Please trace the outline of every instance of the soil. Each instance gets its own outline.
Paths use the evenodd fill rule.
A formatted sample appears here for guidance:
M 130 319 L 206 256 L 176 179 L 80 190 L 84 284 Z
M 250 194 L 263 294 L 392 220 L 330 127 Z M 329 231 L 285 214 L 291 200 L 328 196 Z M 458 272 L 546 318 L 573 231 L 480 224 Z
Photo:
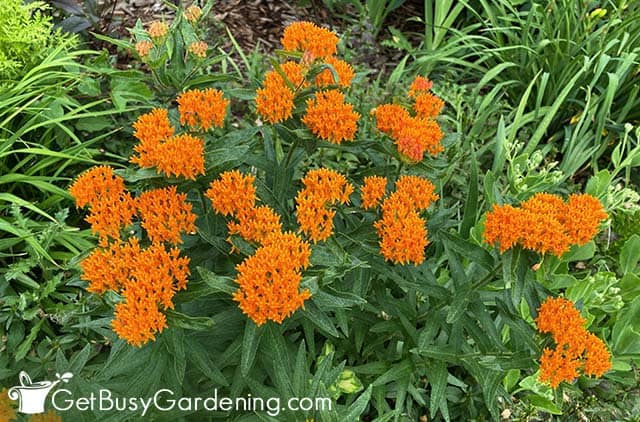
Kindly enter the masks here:
M 380 46 L 378 40 L 389 36 L 384 27 L 393 26 L 409 33 L 413 30 L 422 31 L 421 25 L 407 19 L 416 16 L 423 16 L 423 2 L 415 0 L 405 1 L 402 6 L 389 15 L 377 40 L 372 39 L 371 28 L 363 17 L 358 15 L 356 8 L 348 4 L 332 11 L 320 0 L 279 1 L 261 0 L 221 0 L 215 2 L 209 17 L 222 24 L 228 26 L 237 41 L 244 51 L 251 51 L 257 46 L 267 54 L 280 47 L 280 39 L 283 30 L 289 23 L 299 20 L 308 20 L 333 29 L 342 34 L 350 28 L 352 47 L 361 51 L 361 59 L 372 68 L 382 69 L 396 63 L 402 56 L 401 52 Z M 161 0 L 98 0 L 97 13 L 100 17 L 95 29 L 104 34 L 118 38 L 130 38 L 127 28 L 133 27 L 139 18 L 145 26 L 155 20 L 171 21 L 174 15 L 172 8 Z M 184 7 L 199 1 L 182 1 Z M 101 43 L 98 48 L 109 47 Z M 85 7 L 88 2 L 97 0 L 85 0 Z

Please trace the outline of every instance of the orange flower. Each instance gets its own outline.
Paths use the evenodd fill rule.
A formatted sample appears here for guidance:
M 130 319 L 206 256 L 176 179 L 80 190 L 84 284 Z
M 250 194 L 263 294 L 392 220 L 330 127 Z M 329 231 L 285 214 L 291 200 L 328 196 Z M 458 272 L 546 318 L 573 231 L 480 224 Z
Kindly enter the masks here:
M 164 37 L 167 33 L 168 31 L 168 27 L 166 23 L 158 21 L 155 21 L 150 24 L 148 31 L 149 35 L 153 38 L 160 38 Z
M 57 414 L 54 410 L 50 410 L 45 413 L 31 415 L 27 421 L 28 422 L 62 422 L 62 420 L 61 416 Z
M 312 295 L 308 290 L 299 291 L 299 286 L 302 276 L 298 270 L 301 264 L 307 263 L 310 252 L 306 243 L 292 234 L 284 234 L 278 233 L 269 237 L 269 241 L 263 246 L 257 249 L 254 255 L 249 257 L 236 267 L 238 271 L 237 282 L 240 286 L 232 298 L 239 303 L 239 308 L 259 326 L 270 320 L 279 323 L 298 309 L 303 307 L 304 301 Z
M 295 22 L 286 27 L 281 41 L 285 51 L 309 51 L 313 56 L 322 58 L 336 54 L 337 50 L 338 37 L 332 32 L 324 28 L 319 27 L 311 22 L 302 21 L 300 22 Z
M 395 104 L 384 104 L 371 111 L 374 116 L 375 114 L 377 129 L 391 137 L 396 137 L 400 131 L 401 128 L 405 125 L 405 121 L 409 120 L 411 117 L 408 111 L 402 106 Z
M 153 47 L 154 45 L 151 41 L 145 40 L 141 41 L 140 41 L 135 44 L 135 48 L 140 57 L 143 58 L 147 56 Z
M 564 220 L 564 224 L 571 243 L 579 245 L 584 245 L 594 238 L 599 231 L 599 226 L 602 221 L 608 218 L 607 214 L 604 210 L 601 203 L 593 196 L 586 194 L 573 194 L 569 196 L 567 207 L 567 212 Z
M 386 260 L 399 264 L 411 263 L 418 265 L 424 261 L 424 249 L 428 245 L 426 223 L 415 210 L 406 209 L 401 202 L 387 199 L 383 204 L 383 215 L 382 219 L 375 222 L 374 225 L 380 239 L 380 251 Z
M 281 69 L 293 86 L 297 88 L 305 85 L 305 73 L 301 65 L 294 61 L 288 61 L 280 65 Z M 278 74 L 278 76 L 282 77 Z
M 268 236 L 282 230 L 282 224 L 280 220 L 280 216 L 273 211 L 269 206 L 260 206 L 242 210 L 237 214 L 238 222 L 228 222 L 229 234 L 238 234 L 247 241 L 252 242 L 263 243 Z
M 292 116 L 292 112 L 294 108 L 294 100 L 295 94 L 287 84 L 281 75 L 274 70 L 266 73 L 263 88 L 257 90 L 256 95 L 256 110 L 263 119 L 273 124 L 286 120 Z M 290 61 L 281 65 L 280 68 L 287 78 L 293 87 L 299 87 L 304 85 L 304 76 L 302 68 L 297 62 Z
M 125 191 L 124 179 L 114 174 L 112 166 L 95 166 L 80 175 L 69 188 L 69 192 L 74 198 L 78 207 L 91 206 L 97 204 L 103 197 L 117 198 L 121 196 Z
M 398 151 L 409 159 L 414 162 L 422 161 L 425 150 L 433 155 L 444 150 L 440 142 L 443 137 L 443 134 L 437 122 L 431 119 L 410 118 L 404 120 L 403 125 L 398 131 L 395 141 Z
M 421 76 L 417 76 L 414 80 L 411 85 L 408 94 L 409 96 L 414 98 L 421 94 L 425 93 L 432 89 L 433 83 L 429 79 Z
M 445 103 L 438 97 L 428 92 L 420 94 L 415 98 L 415 102 L 413 107 L 416 113 L 418 118 L 433 118 L 437 117 L 440 113 Z
M 114 308 L 114 318 L 112 322 L 112 327 L 115 333 L 130 344 L 134 346 L 140 347 L 147 342 L 155 339 L 155 334 L 161 332 L 167 327 L 165 315 L 159 310 L 153 298 L 144 295 L 144 292 L 140 292 L 139 297 L 134 300 L 124 302 L 116 304 Z M 131 287 L 130 292 L 136 291 L 136 287 Z
M 552 388 L 557 388 L 562 381 L 573 382 L 578 376 L 578 369 L 580 365 L 580 360 L 573 356 L 568 356 L 559 348 L 553 349 L 545 348 L 540 360 L 540 371 L 539 380 L 542 382 L 548 382 Z
M 611 369 L 611 355 L 603 341 L 592 333 L 588 333 L 586 343 L 584 369 L 584 373 L 589 376 L 602 377 L 605 373 Z
M 124 180 L 113 174 L 113 169 L 108 166 L 97 166 L 82 174 L 72 185 L 69 190 L 76 200 L 78 206 L 91 205 L 90 213 L 85 219 L 91 226 L 93 233 L 99 235 L 101 244 L 107 243 L 109 238 L 120 239 L 120 229 L 131 224 L 135 211 L 133 198 L 125 191 Z
M 525 217 L 524 213 L 521 209 L 515 208 L 510 205 L 500 205 L 494 204 L 492 211 L 487 213 L 483 236 L 485 243 L 492 245 L 498 243 L 500 252 L 503 253 L 519 242 L 522 236 L 522 229 L 525 225 L 524 219 Z
M 359 118 L 359 114 L 353 110 L 352 105 L 345 103 L 343 94 L 337 90 L 319 91 L 313 99 L 308 99 L 306 103 L 307 107 L 306 113 L 302 120 L 305 125 L 317 136 L 333 143 L 338 144 L 345 140 L 353 140 L 357 129 L 357 122 Z
M 266 76 L 264 88 L 258 89 L 256 93 L 256 110 L 261 117 L 268 122 L 274 124 L 286 120 L 291 117 L 294 106 L 294 93 L 284 83 L 278 74 L 269 72 Z
M 386 192 L 387 179 L 385 177 L 375 176 L 364 177 L 364 183 L 361 188 L 362 200 L 362 207 L 365 209 L 369 209 L 377 207 L 384 196 Z
M 242 211 L 246 211 L 254 207 L 256 199 L 256 190 L 254 184 L 255 176 L 251 175 L 245 175 L 237 170 L 223 172 L 217 180 L 211 182 L 209 190 L 207 190 L 206 195 L 211 201 L 214 208 L 217 212 L 223 215 L 236 215 Z
M 309 171 L 302 180 L 304 187 L 296 196 L 296 209 L 298 222 L 302 231 L 315 242 L 327 239 L 333 232 L 333 219 L 335 215 L 335 210 L 326 208 L 338 203 L 345 204 L 349 202 L 349 197 L 353 190 L 352 185 L 348 183 L 344 176 L 332 170 L 322 168 Z
M 549 253 L 559 257 L 569 250 L 572 244 L 584 245 L 597 234 L 599 224 L 607 216 L 598 200 L 588 195 L 572 195 L 567 204 L 558 196 L 545 193 L 538 193 L 522 203 L 521 208 L 517 209 L 507 205 L 503 206 L 494 206 L 492 211 L 487 213 L 484 234 L 484 241 L 489 244 L 499 243 L 501 253 L 519 243 L 526 249 L 532 250 L 542 254 Z
M 202 58 L 206 58 L 208 48 L 208 44 L 206 42 L 202 41 L 196 41 L 191 43 L 188 47 L 188 51 L 198 57 Z
M 14 408 L 13 407 L 13 402 L 9 398 L 8 394 L 8 390 L 5 388 L 0 391 L 0 421 L 5 421 L 7 422 L 18 419 Z
M 160 143 L 170 138 L 174 135 L 174 129 L 171 125 L 168 116 L 168 110 L 164 109 L 155 109 L 148 113 L 139 116 L 133 125 L 134 129 L 134 136 L 141 142 L 133 149 L 141 155 L 152 155 L 153 149 Z M 138 161 L 142 158 L 132 157 L 130 161 L 133 163 L 137 163 L 142 167 L 147 167 L 150 165 L 145 165 Z
M 141 252 L 137 238 L 130 238 L 127 243 L 114 242 L 106 248 L 96 248 L 85 258 L 81 261 L 80 265 L 82 270 L 82 278 L 90 283 L 87 291 L 98 294 L 102 294 L 109 290 L 117 291 L 123 287 L 129 280 L 132 276 L 132 270 L 135 266 L 135 261 Z
M 323 62 L 332 66 L 338 78 L 336 81 L 330 69 L 323 70 L 316 78 L 316 85 L 320 86 L 337 85 L 344 87 L 349 87 L 354 76 L 353 67 L 344 61 L 333 56 L 329 56 Z
M 192 211 L 192 205 L 186 202 L 187 196 L 185 193 L 177 193 L 176 186 L 173 186 L 162 189 L 156 189 L 147 191 L 143 193 L 137 198 L 136 202 L 142 221 L 142 226 L 147 232 L 149 239 L 154 243 L 169 242 L 174 244 L 182 243 L 181 232 L 192 232 L 196 230 L 195 222 L 196 216 Z
M 161 305 L 164 309 L 173 308 L 172 298 L 177 290 L 185 289 L 189 270 L 189 257 L 179 257 L 179 251 L 176 247 L 167 252 L 162 245 L 154 244 L 131 259 L 131 276 L 122 289 L 122 295 L 125 301 L 116 305 L 112 327 L 117 334 L 131 344 L 138 347 L 150 340 L 155 339 L 155 333 L 160 332 L 166 327 L 166 320 L 159 308 Z
M 202 9 L 196 5 L 192 5 L 187 8 L 184 13 L 185 18 L 190 22 L 196 22 L 202 15 Z
M 401 176 L 396 183 L 396 189 L 382 204 L 382 218 L 374 223 L 377 232 L 380 239 L 381 254 L 389 261 L 399 264 L 412 263 L 417 266 L 424 261 L 424 249 L 428 244 L 426 224 L 425 220 L 417 213 L 428 208 L 432 202 L 438 199 L 438 195 L 434 194 L 435 188 L 431 182 L 417 176 Z
M 572 301 L 560 297 L 554 298 L 548 297 L 540 306 L 536 320 L 537 329 L 543 333 L 551 333 L 556 344 L 554 351 L 546 347 L 540 360 L 540 381 L 549 383 L 554 389 L 563 381 L 571 382 L 578 377 L 578 370 L 582 369 L 586 375 L 600 377 L 611 368 L 610 354 L 602 340 L 585 329 L 586 320 L 582 317 Z
M 435 194 L 435 186 L 428 180 L 418 176 L 404 175 L 397 180 L 395 185 L 396 191 L 393 195 L 397 196 L 406 203 L 408 207 L 415 209 L 419 211 L 426 210 L 431 204 L 433 202 L 439 198 L 437 194 Z
M 204 142 L 200 139 L 189 135 L 183 134 L 172 138 L 159 148 L 159 158 L 157 166 L 162 172 L 170 176 L 182 177 L 195 180 L 197 175 L 203 175 L 205 172 L 204 163 Z M 160 157 L 166 157 L 161 160 Z
M 204 131 L 209 130 L 212 126 L 221 127 L 223 126 L 227 108 L 230 102 L 223 98 L 223 92 L 212 88 L 209 88 L 204 90 L 192 89 L 181 94 L 177 99 L 180 116 L 180 122 L 183 126 L 186 124 L 192 127 L 201 127 Z

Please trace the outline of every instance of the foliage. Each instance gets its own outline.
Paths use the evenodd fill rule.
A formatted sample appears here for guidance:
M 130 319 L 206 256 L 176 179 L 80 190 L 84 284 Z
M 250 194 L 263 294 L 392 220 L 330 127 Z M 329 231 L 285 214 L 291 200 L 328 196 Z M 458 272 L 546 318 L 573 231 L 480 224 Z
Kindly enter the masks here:
M 33 2 L 25 3 L 21 0 L 1 0 L 0 5 L 0 87 L 10 81 L 18 80 L 30 70 L 48 56 L 50 52 L 62 45 L 67 49 L 71 48 L 74 44 L 74 40 L 58 31 L 53 31 L 53 24 L 51 19 L 46 13 L 49 7 L 43 2 Z
M 149 72 L 110 69 L 105 56 L 96 57 L 93 70 L 64 65 L 73 71 L 48 73 L 46 64 L 0 101 L 0 120 L 10 123 L 0 136 L 1 182 L 9 186 L 0 218 L 5 237 L 0 239 L 2 317 L 7 351 L 0 359 L 0 379 L 9 386 L 23 368 L 35 378 L 68 371 L 76 375 L 69 387 L 86 396 L 106 387 L 120 397 L 149 397 L 164 387 L 183 397 L 209 396 L 215 391 L 228 397 L 329 397 L 333 408 L 281 413 L 181 410 L 145 415 L 154 420 L 478 420 L 558 416 L 566 419 L 616 406 L 612 413 L 625 418 L 625 405 L 637 399 L 637 363 L 640 356 L 640 239 L 637 228 L 637 168 L 640 164 L 636 109 L 637 24 L 635 4 L 612 5 L 606 15 L 583 2 L 553 2 L 558 9 L 547 10 L 539 2 L 505 1 L 495 2 L 425 2 L 423 44 L 414 48 L 398 30 L 388 42 L 408 52 L 391 73 L 371 78 L 373 70 L 341 61 L 351 53 L 335 46 L 335 33 L 311 24 L 293 25 L 272 57 L 244 53 L 228 32 L 235 53 L 190 47 L 208 36 L 191 13 L 179 8 L 173 24 L 135 25 L 132 41 L 107 39 L 137 55 Z M 576 306 L 581 328 L 600 338 L 612 356 L 612 367 L 601 379 L 582 376 L 553 388 L 541 380 L 541 358 L 556 338 L 541 332 L 539 308 L 550 297 L 564 297 Z M 585 192 L 611 217 L 598 230 L 594 221 L 587 237 L 551 253 L 531 245 L 532 233 L 557 234 L 544 224 L 567 227 L 566 215 L 585 217 L 584 209 L 572 209 L 570 195 Z M 488 243 L 491 213 L 511 206 L 518 210 L 543 191 L 568 204 L 553 210 L 554 222 L 542 212 L 519 224 L 492 225 L 494 230 L 521 230 L 511 248 Z M 144 257 L 167 247 L 189 260 L 190 275 L 185 287 L 173 269 L 164 290 L 153 285 L 153 277 L 166 266 L 137 260 L 134 252 L 109 261 L 108 252 L 139 247 Z M 136 104 L 157 109 L 124 121 L 124 130 L 93 102 L 76 101 L 75 83 L 82 93 L 104 93 L 119 112 Z M 82 170 L 89 164 L 109 164 L 114 170 L 105 181 L 122 187 L 97 194 L 100 184 L 82 186 Z M 119 411 L 69 411 L 73 420 L 129 420 L 141 417 L 138 409 Z M 280 272 L 287 273 L 287 293 L 268 314 L 251 306 L 275 291 Z M 71 189 L 79 205 L 91 204 L 88 214 L 93 234 L 74 215 L 62 186 L 81 173 Z M 173 191 L 181 207 L 152 206 L 151 195 Z M 446 102 L 442 114 L 425 116 L 418 104 L 420 94 L 437 110 L 437 96 Z M 138 313 L 124 307 L 136 302 L 135 285 L 153 299 Z M 306 259 L 280 247 L 286 236 L 311 253 Z M 141 339 L 128 336 L 155 316 L 158 323 Z M 75 82 L 79 71 L 100 71 L 97 83 Z M 397 2 L 376 2 L 379 23 Z M 313 179 L 318 173 L 340 182 L 340 188 Z M 111 137 L 99 161 L 96 149 L 104 136 Z M 99 279 L 115 267 L 123 271 L 118 277 Z M 433 74 L 435 86 L 414 74 Z M 378 195 L 372 179 L 384 189 Z

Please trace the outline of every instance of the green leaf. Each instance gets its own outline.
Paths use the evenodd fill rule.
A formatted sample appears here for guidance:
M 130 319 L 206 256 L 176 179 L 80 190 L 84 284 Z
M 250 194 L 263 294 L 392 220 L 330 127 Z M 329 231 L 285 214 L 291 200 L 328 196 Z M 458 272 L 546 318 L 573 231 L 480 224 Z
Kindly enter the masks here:
M 524 397 L 524 400 L 529 402 L 533 406 L 542 411 L 555 415 L 561 415 L 563 414 L 560 408 L 555 404 L 551 401 L 541 396 L 534 394 L 529 394 Z
M 212 318 L 208 317 L 195 317 L 191 316 L 178 312 L 174 310 L 169 309 L 165 312 L 167 317 L 167 322 L 170 327 L 176 327 L 193 330 L 206 330 L 210 329 L 214 326 L 214 322 Z
M 242 344 L 242 349 L 240 369 L 243 376 L 248 376 L 255 360 L 257 350 L 260 343 L 262 331 L 253 321 L 247 320 L 245 327 Z
M 341 415 L 340 420 L 347 422 L 355 421 L 359 421 L 362 414 L 365 410 L 371 398 L 372 390 L 373 385 L 369 385 L 369 387 L 350 405 L 345 414 Z
M 220 292 L 232 295 L 237 291 L 237 286 L 231 277 L 218 275 L 209 270 L 202 267 L 197 267 L 197 270 L 202 279 L 213 292 Z
M 477 214 L 480 210 L 478 204 L 478 167 L 475 152 L 471 150 L 471 173 L 469 183 L 469 188 L 468 192 L 462 220 L 460 227 L 460 236 L 465 239 L 469 238 L 469 234 L 471 229 L 476 223 Z
M 623 274 L 632 273 L 636 271 L 640 257 L 640 238 L 637 234 L 633 234 L 625 243 L 621 250 L 620 255 L 620 264 L 621 270 Z
M 430 405 L 430 418 L 434 419 L 438 410 L 441 410 L 443 416 L 448 415 L 448 411 L 446 398 L 446 394 L 448 374 L 447 365 L 442 362 L 436 362 L 428 366 L 429 370 L 427 376 L 431 386 Z
M 16 351 L 15 359 L 17 362 L 22 360 L 27 354 L 31 349 L 33 343 L 41 329 L 42 326 L 45 320 L 41 318 L 32 328 L 29 334 L 23 342 L 19 346 Z

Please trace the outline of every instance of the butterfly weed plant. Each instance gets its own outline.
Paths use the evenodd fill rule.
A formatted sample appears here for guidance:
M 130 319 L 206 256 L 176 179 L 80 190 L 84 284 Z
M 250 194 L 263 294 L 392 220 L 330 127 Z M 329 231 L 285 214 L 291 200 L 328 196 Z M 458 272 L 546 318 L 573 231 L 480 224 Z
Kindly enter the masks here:
M 402 79 L 401 94 L 383 99 L 364 95 L 357 82 L 363 75 L 342 59 L 339 34 L 310 22 L 293 22 L 282 32 L 282 44 L 250 97 L 228 78 L 203 71 L 202 64 L 226 61 L 224 53 L 214 57 L 198 34 L 198 22 L 208 9 L 188 8 L 171 24 L 159 22 L 133 31 L 136 42 L 119 42 L 148 65 L 164 103 L 132 120 L 131 152 L 122 163 L 103 163 L 77 175 L 69 190 L 95 238 L 95 246 L 80 257 L 81 277 L 90 296 L 81 328 L 93 332 L 96 348 L 88 347 L 68 361 L 62 352 L 56 356 L 56 371 L 81 370 L 93 384 L 107 386 L 119 394 L 144 395 L 169 387 L 183 396 L 207 395 L 216 387 L 229 396 L 331 397 L 332 409 L 310 409 L 274 417 L 259 413 L 264 420 L 341 420 L 499 419 L 501 406 L 515 395 L 547 412 L 562 413 L 562 394 L 581 386 L 624 377 L 637 354 L 632 317 L 640 307 L 632 282 L 640 255 L 637 237 L 629 237 L 614 273 L 606 276 L 596 264 L 601 232 L 613 207 L 596 192 L 535 191 L 548 183 L 519 184 L 517 196 L 483 179 L 474 143 L 456 144 L 445 101 L 436 94 L 438 84 L 423 75 Z M 190 420 L 243 418 L 230 411 L 207 413 L 201 409 L 189 415 L 171 411 L 158 417 Z M 606 317 L 607 312 L 628 312 L 624 327 Z M 620 303 L 613 288 L 630 291 Z M 596 283 L 599 287 L 578 289 L 580 283 Z M 130 408 L 117 417 L 135 417 Z

